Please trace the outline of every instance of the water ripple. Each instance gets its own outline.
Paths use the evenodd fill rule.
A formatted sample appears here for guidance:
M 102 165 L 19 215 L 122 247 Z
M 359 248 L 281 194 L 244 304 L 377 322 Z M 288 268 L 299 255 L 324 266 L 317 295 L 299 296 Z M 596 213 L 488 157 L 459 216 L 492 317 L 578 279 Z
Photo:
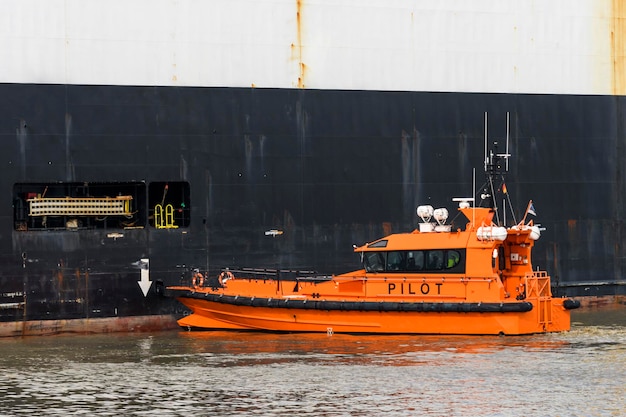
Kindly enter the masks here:
M 576 323 L 571 332 L 523 337 L 477 337 L 306 335 L 213 332 L 201 333 L 174 332 L 146 334 L 91 336 L 63 336 L 0 340 L 0 415 L 132 415 L 139 416 L 208 415 L 233 415 L 368 416 L 373 415 L 478 416 L 619 416 L 626 408 L 626 321 L 621 324 Z

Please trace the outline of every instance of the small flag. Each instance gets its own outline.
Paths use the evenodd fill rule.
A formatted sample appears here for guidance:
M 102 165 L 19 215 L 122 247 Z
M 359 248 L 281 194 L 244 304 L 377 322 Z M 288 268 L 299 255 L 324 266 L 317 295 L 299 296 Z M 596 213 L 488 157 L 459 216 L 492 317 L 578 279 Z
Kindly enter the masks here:
M 536 216 L 536 213 L 533 203 L 531 202 L 528 209 L 528 213 L 534 216 Z
M 507 194 L 507 190 L 506 185 L 507 184 L 503 183 L 502 188 L 502 192 L 505 194 Z

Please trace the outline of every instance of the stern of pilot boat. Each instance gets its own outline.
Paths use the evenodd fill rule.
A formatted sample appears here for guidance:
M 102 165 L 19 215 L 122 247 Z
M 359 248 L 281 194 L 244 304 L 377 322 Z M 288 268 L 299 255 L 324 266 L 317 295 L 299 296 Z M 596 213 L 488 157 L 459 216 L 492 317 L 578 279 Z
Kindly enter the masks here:
M 544 305 L 539 304 L 540 318 L 540 323 L 545 326 L 547 332 L 552 332 L 569 331 L 571 326 L 571 310 L 581 307 L 579 301 L 567 298 L 551 298 L 548 300 L 543 302 Z M 546 313 L 542 314 L 542 308 Z
M 522 276 L 509 276 L 504 280 L 508 291 L 518 299 L 532 304 L 532 309 L 520 317 L 518 334 L 526 334 L 568 331 L 571 325 L 570 311 L 581 306 L 578 301 L 566 298 L 553 297 L 551 289 L 551 280 L 546 271 L 526 271 Z
M 534 317 L 529 325 L 536 326 L 536 332 L 554 332 L 569 331 L 571 326 L 571 310 L 580 307 L 580 302 L 567 298 L 553 297 L 551 292 L 550 283 L 550 278 L 545 271 L 536 271 L 531 275 L 526 277 L 524 286 L 526 290 L 526 300 L 533 304 L 532 314 Z

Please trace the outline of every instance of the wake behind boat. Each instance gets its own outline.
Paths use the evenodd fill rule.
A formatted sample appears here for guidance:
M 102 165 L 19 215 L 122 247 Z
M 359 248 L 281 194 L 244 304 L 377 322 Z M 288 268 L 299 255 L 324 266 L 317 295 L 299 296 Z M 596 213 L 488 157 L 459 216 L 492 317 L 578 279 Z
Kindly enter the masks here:
M 576 300 L 552 297 L 550 277 L 547 272 L 533 269 L 531 253 L 535 242 L 541 236 L 541 228 L 528 218 L 535 215 L 532 201 L 528 203 L 522 219 L 509 227 L 500 224 L 496 195 L 508 198 L 504 175 L 504 163 L 509 154 L 485 153 L 485 169 L 487 180 L 480 194 L 482 207 L 475 207 L 473 198 L 455 198 L 463 227 L 454 228 L 448 222 L 448 211 L 427 206 L 418 206 L 417 213 L 422 221 L 416 230 L 406 233 L 392 234 L 354 249 L 360 256 L 362 268 L 345 274 L 324 276 L 294 271 L 234 270 L 225 269 L 218 278 L 205 286 L 204 277 L 197 271 L 192 278 L 192 285 L 167 287 L 166 295 L 174 297 L 191 310 L 191 314 L 177 321 L 181 327 L 191 329 L 221 329 L 293 332 L 420 334 L 494 334 L 517 335 L 570 330 L 570 310 L 580 306 Z

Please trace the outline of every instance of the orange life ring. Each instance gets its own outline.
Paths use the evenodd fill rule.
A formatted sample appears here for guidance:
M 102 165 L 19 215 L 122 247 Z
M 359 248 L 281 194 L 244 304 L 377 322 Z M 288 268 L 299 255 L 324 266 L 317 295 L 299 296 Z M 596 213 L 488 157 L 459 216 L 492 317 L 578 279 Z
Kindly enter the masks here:
M 203 287 L 204 283 L 204 275 L 199 272 L 195 272 L 192 277 L 192 285 L 194 288 Z
M 219 275 L 218 280 L 221 286 L 226 286 L 226 282 L 229 280 L 234 278 L 232 272 L 228 271 L 224 271 Z

